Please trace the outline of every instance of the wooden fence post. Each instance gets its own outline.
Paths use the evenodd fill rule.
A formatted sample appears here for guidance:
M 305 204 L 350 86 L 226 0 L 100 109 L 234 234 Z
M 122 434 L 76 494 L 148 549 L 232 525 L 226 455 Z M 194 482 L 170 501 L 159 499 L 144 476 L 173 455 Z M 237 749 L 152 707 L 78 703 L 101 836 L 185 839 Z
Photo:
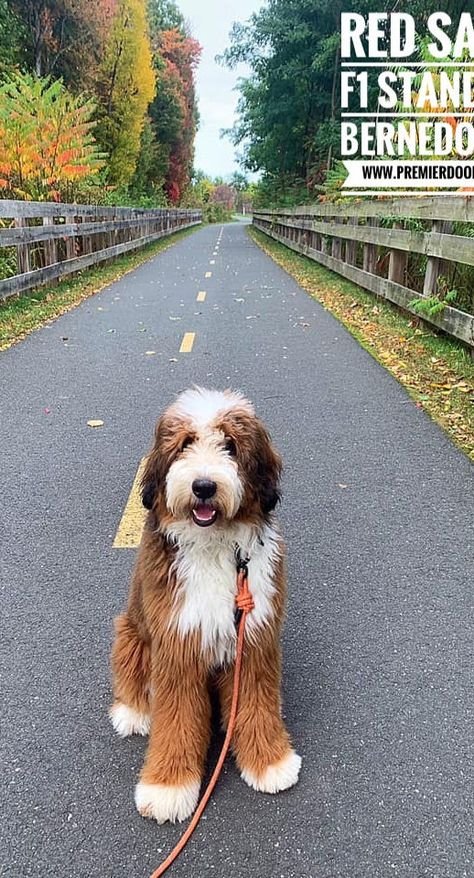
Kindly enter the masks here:
M 92 253 L 93 249 L 92 242 L 92 235 L 84 234 L 86 235 L 82 235 L 82 254 L 84 255 Z M 89 214 L 85 214 L 82 218 L 82 223 L 88 223 L 93 220 L 93 216 Z
M 433 296 L 437 293 L 438 280 L 443 271 L 443 261 L 438 257 L 429 256 L 427 260 L 423 289 L 423 295 L 428 296 Z M 447 234 L 451 233 L 453 225 L 451 221 L 445 221 L 433 220 L 431 232 L 436 233 Z
M 377 257 L 377 245 L 370 243 L 365 243 L 363 249 L 363 270 L 371 274 L 375 274 L 375 270 Z M 369 218 L 367 224 L 370 226 L 377 226 L 378 224 L 376 218 Z
M 65 241 L 66 259 L 73 259 L 76 255 L 76 240 L 74 235 L 67 235 Z M 76 216 L 66 216 L 65 221 L 68 225 L 69 223 L 73 224 L 76 223 Z
M 336 259 L 341 260 L 342 256 L 342 238 L 333 237 L 331 244 L 331 256 Z M 337 216 L 331 219 L 331 224 L 337 223 Z
M 17 265 L 19 274 L 25 274 L 31 272 L 31 260 L 29 246 L 28 244 L 21 244 L 17 246 Z M 14 220 L 15 227 L 20 228 L 28 226 L 27 220 L 23 218 L 18 218 Z
M 57 244 L 57 239 L 51 238 L 44 242 L 44 252 L 45 264 L 46 266 L 54 264 L 58 261 Z M 54 226 L 54 217 L 47 216 L 43 218 L 43 226 Z
M 345 254 L 345 262 L 352 265 L 355 265 L 357 260 L 357 240 L 352 240 L 346 239 Z M 358 217 L 350 217 L 348 221 L 348 225 L 357 226 L 358 224 Z
M 403 285 L 406 283 L 406 273 L 408 261 L 408 252 L 394 249 L 390 251 L 388 274 L 388 279 L 393 282 Z M 399 223 L 395 223 L 394 228 L 401 228 L 403 224 Z

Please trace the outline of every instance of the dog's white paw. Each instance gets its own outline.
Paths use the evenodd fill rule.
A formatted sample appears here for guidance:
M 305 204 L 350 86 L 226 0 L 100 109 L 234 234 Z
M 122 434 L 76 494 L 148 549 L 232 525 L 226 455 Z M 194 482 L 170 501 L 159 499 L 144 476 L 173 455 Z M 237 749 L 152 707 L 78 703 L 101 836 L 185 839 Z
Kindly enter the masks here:
M 135 790 L 135 801 L 137 809 L 142 816 L 155 819 L 158 823 L 183 821 L 192 814 L 196 807 L 198 801 L 200 786 L 200 781 L 194 781 L 189 784 L 178 786 L 155 784 L 138 783 Z
M 252 772 L 246 769 L 242 770 L 241 775 L 247 784 L 259 792 L 269 793 L 274 794 L 292 787 L 296 783 L 298 779 L 302 761 L 300 756 L 291 750 L 285 757 L 278 762 L 267 767 L 263 774 L 257 776 Z
M 115 702 L 109 710 L 109 716 L 113 726 L 118 735 L 122 737 L 127 737 L 135 734 L 144 736 L 148 735 L 150 728 L 150 718 L 148 714 L 141 713 L 126 705 L 121 702 Z

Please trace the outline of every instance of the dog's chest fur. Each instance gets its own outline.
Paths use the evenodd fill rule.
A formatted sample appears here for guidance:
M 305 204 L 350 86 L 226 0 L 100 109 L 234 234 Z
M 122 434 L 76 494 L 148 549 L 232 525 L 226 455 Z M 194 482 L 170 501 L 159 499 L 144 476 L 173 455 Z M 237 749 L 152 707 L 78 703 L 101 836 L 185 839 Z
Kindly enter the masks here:
M 278 535 L 272 527 L 266 525 L 260 538 L 251 535 L 248 529 L 241 526 L 238 533 L 228 534 L 224 538 L 204 533 L 203 538 L 185 539 L 183 534 L 178 541 L 176 561 L 174 565 L 178 585 L 175 609 L 171 623 L 183 637 L 191 633 L 200 633 L 202 651 L 210 655 L 212 664 L 219 667 L 234 659 L 236 636 L 235 620 L 236 566 L 234 551 L 236 542 L 250 558 L 249 569 L 249 586 L 256 606 L 247 619 L 247 636 L 251 639 L 258 637 L 258 629 L 268 623 L 273 617 L 274 578 L 276 565 L 281 550 Z

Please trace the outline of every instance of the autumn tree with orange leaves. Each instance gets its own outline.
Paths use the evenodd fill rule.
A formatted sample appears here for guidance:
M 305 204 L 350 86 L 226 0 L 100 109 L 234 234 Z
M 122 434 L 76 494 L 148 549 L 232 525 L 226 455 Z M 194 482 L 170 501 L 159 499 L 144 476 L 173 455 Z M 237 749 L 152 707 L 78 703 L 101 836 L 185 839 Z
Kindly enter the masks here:
M 38 78 L 31 74 L 18 74 L 0 88 L 0 188 L 6 197 L 40 200 L 67 200 L 72 194 L 74 185 L 85 179 L 91 180 L 97 177 L 105 162 L 97 147 L 93 135 L 95 106 L 92 101 L 70 95 L 61 82 Z
M 67 184 L 70 196 L 128 203 L 145 198 L 155 203 L 179 204 L 191 178 L 197 117 L 194 76 L 200 53 L 200 46 L 191 36 L 174 0 L 0 0 L 0 113 L 5 121 L 16 93 L 12 85 L 20 70 L 29 72 L 28 89 L 45 97 L 40 109 L 43 114 L 44 148 L 48 151 L 46 140 L 54 132 L 56 106 L 46 98 L 57 81 L 62 98 L 72 106 L 93 107 L 82 146 L 85 155 L 95 139 L 102 154 L 100 174 L 96 163 L 89 174 L 73 174 Z M 64 180 L 59 184 L 54 174 L 44 173 L 39 160 L 38 179 L 24 188 L 24 169 L 31 166 L 31 144 L 26 141 L 15 145 L 7 137 L 2 147 L 3 165 L 23 169 L 19 175 L 4 173 L 1 193 L 38 191 L 43 198 L 64 190 Z M 74 150 L 81 151 L 77 128 Z M 54 138 L 48 146 L 52 154 L 56 152 Z

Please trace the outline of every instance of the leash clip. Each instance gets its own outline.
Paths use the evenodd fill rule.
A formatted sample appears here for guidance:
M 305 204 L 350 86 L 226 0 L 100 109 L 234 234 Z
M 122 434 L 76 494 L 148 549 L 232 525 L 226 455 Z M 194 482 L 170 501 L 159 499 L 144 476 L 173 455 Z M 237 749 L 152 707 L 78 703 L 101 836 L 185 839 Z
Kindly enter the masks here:
M 251 557 L 242 555 L 242 550 L 238 544 L 235 543 L 234 554 L 237 572 L 238 574 L 242 572 L 244 580 L 248 580 L 249 573 L 248 566 Z M 236 606 L 234 613 L 235 626 L 238 628 L 244 611 Z
M 248 578 L 248 565 L 250 561 L 250 556 L 243 556 L 241 548 L 236 544 L 234 552 L 237 571 L 243 571 L 245 578 Z

